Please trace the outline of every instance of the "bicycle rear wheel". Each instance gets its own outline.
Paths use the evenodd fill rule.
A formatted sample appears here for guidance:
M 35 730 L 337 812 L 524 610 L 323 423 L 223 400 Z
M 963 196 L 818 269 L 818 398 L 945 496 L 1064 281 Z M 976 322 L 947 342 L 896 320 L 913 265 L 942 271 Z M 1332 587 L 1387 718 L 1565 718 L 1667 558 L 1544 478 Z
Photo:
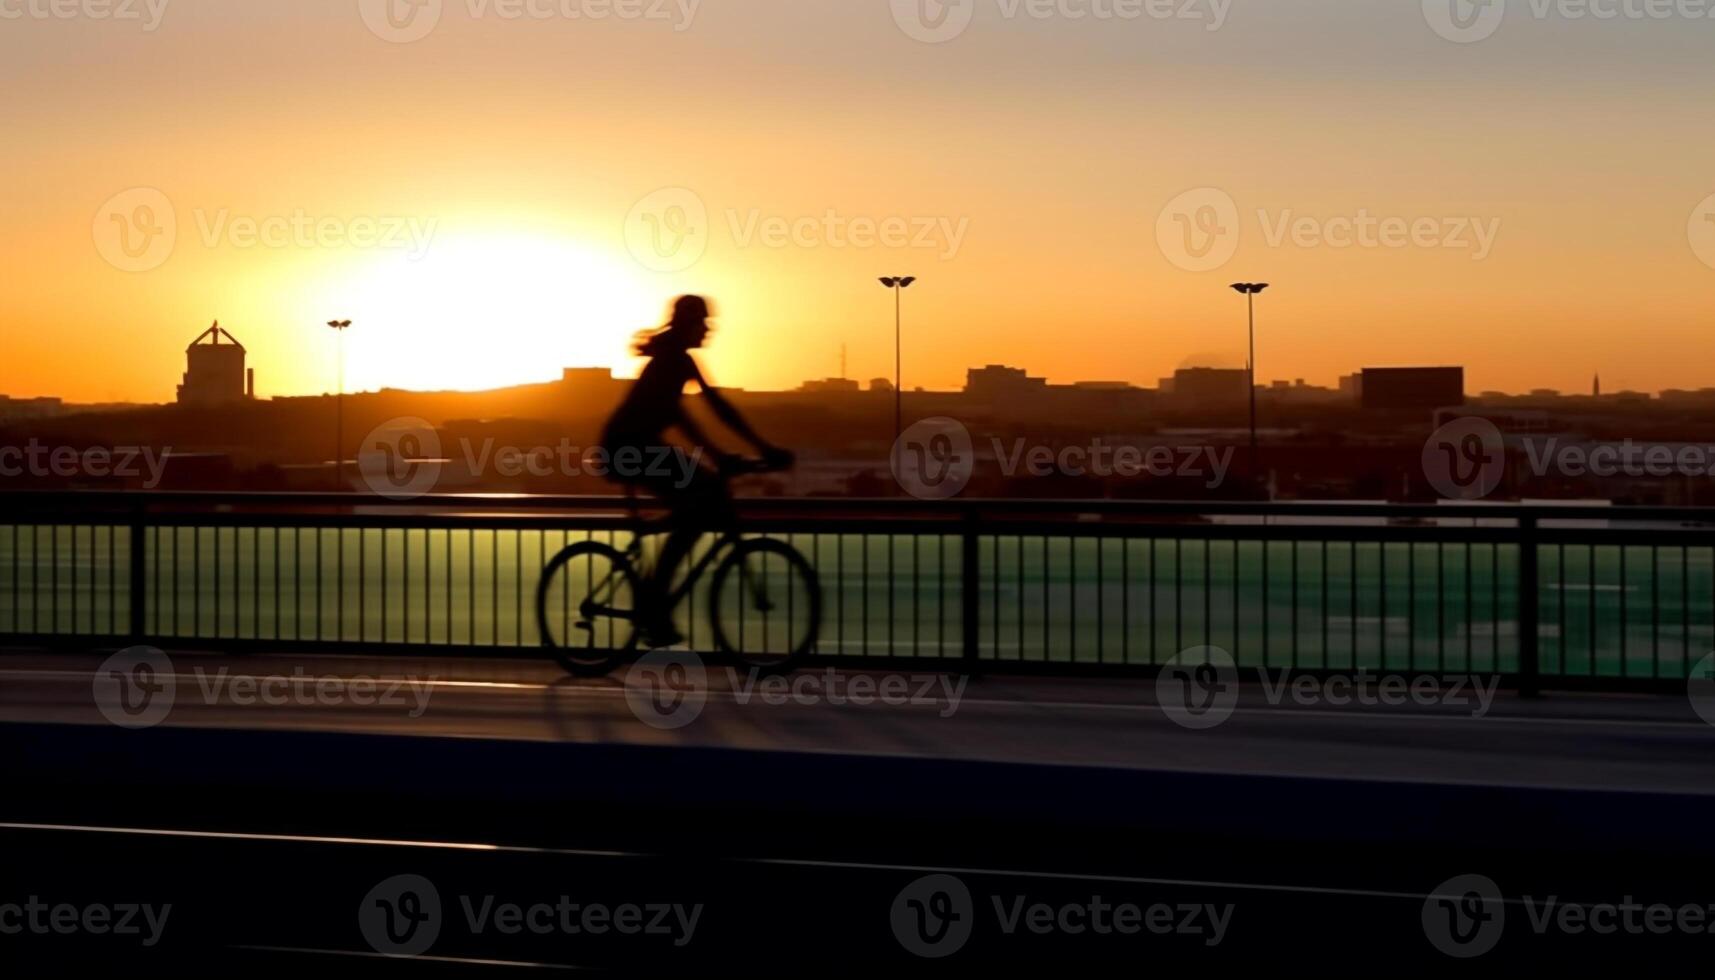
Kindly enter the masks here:
M 786 672 L 813 649 L 818 639 L 822 620 L 822 596 L 818 576 L 806 559 L 786 542 L 759 537 L 738 542 L 715 571 L 710 590 L 710 619 L 717 650 L 743 663 L 768 672 Z
M 639 600 L 643 592 L 629 559 L 617 549 L 599 542 L 587 541 L 570 545 L 555 556 L 545 568 L 537 590 L 537 616 L 543 644 L 566 670 L 577 675 L 598 675 L 608 673 L 619 659 L 633 651 L 638 641 Z

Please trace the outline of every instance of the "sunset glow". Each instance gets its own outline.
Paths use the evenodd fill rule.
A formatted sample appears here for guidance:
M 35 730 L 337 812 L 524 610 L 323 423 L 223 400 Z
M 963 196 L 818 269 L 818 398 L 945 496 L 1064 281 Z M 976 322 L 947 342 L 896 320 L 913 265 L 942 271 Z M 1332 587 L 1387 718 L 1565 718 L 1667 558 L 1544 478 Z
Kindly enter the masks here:
M 876 275 L 919 275 L 907 305 L 906 384 L 954 388 L 968 366 L 1011 362 L 1059 381 L 1099 379 L 1151 384 L 1189 359 L 1242 364 L 1242 322 L 1225 284 L 1234 278 L 1270 278 L 1258 351 L 1262 379 L 1303 377 L 1321 385 L 1366 364 L 1464 363 L 1473 389 L 1585 388 L 1597 369 L 1612 388 L 1698 387 L 1715 272 L 1700 259 L 1698 210 L 1715 189 L 1715 137 L 1702 125 L 1706 25 L 1520 19 L 1478 45 L 1440 39 L 1416 9 L 1329 3 L 1234 6 L 1223 23 L 1007 19 L 985 4 L 961 38 L 933 45 L 906 36 L 885 3 L 782 0 L 697 4 L 693 21 L 507 17 L 451 2 L 430 35 L 402 44 L 376 36 L 349 0 L 277 5 L 171 3 L 154 31 L 118 21 L 5 20 L 0 36 L 8 178 L 0 189 L 8 286 L 0 296 L 0 392 L 84 400 L 169 400 L 187 342 L 217 317 L 251 348 L 262 396 L 324 392 L 334 383 L 329 317 L 351 318 L 349 382 L 353 387 L 476 388 L 552 378 L 565 366 L 631 367 L 628 341 L 682 291 L 708 292 L 721 307 L 709 364 L 724 384 L 774 389 L 837 373 L 842 345 L 856 378 L 892 374 L 892 306 Z M 1218 188 L 1236 207 L 1240 236 L 1228 262 L 1189 272 L 1163 253 L 1156 231 L 1168 203 L 1197 188 Z M 170 256 L 142 272 L 116 267 L 99 244 L 110 200 L 137 187 L 169 200 L 178 228 Z M 1340 243 L 1340 223 L 1363 218 L 1493 228 L 1488 245 Z M 689 233 L 695 262 L 639 257 L 638 235 Z M 637 213 L 665 189 L 689 192 L 697 228 L 675 224 L 686 212 Z

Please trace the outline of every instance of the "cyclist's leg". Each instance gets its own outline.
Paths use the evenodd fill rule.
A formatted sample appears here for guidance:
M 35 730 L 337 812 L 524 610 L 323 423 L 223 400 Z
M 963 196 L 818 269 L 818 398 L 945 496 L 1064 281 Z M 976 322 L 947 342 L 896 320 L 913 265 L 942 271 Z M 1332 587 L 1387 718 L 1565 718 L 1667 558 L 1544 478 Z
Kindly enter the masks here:
M 725 527 L 732 518 L 733 508 L 724 480 L 714 471 L 698 467 L 685 479 L 657 478 L 646 481 L 643 486 L 667 501 L 671 509 L 671 527 L 655 566 L 649 589 L 656 601 L 649 615 L 649 630 L 660 645 L 671 645 L 679 635 L 673 624 L 670 598 L 679 568 L 691 554 L 699 538 L 706 533 Z
M 698 539 L 706 533 L 724 528 L 732 518 L 733 509 L 725 481 L 712 471 L 700 467 L 692 471 L 688 480 L 673 480 L 659 491 L 672 508 L 672 525 L 655 570 L 655 581 L 662 595 L 669 595 L 679 567 L 691 553 Z

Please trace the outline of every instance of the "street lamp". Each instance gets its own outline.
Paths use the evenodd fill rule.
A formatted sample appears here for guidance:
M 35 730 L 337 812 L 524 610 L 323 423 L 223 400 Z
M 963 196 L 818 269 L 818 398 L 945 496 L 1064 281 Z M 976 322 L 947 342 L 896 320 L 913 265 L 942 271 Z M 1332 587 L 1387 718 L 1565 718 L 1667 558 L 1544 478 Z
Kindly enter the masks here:
M 881 284 L 894 290 L 896 299 L 896 364 L 895 387 L 895 441 L 903 433 L 902 418 L 902 336 L 901 319 L 902 305 L 901 296 L 902 290 L 909 287 L 917 280 L 912 275 L 903 277 L 885 277 L 880 279 Z
M 343 397 L 345 363 L 344 348 L 344 332 L 352 326 L 352 320 L 332 320 L 326 325 L 335 330 L 339 339 L 338 362 L 338 387 L 336 397 L 336 421 L 335 484 L 337 490 L 344 490 L 343 471 Z
M 1253 483 L 1259 478 L 1255 352 L 1255 323 L 1254 306 L 1255 296 L 1270 287 L 1269 283 L 1234 283 L 1231 288 L 1247 297 L 1249 352 L 1248 358 L 1249 414 L 1249 468 Z

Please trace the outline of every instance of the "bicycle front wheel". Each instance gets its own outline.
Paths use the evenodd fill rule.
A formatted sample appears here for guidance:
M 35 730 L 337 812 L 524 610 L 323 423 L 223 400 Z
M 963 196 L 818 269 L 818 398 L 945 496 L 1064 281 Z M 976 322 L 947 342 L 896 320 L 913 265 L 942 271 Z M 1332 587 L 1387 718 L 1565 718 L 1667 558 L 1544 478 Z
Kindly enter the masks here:
M 607 674 L 617 661 L 636 647 L 641 587 L 629 559 L 615 548 L 592 540 L 571 545 L 555 556 L 545 568 L 537 590 L 537 616 L 543 643 L 566 670 L 579 675 Z
M 720 652 L 750 666 L 774 673 L 789 670 L 815 647 L 822 621 L 822 596 L 817 573 L 797 550 L 781 540 L 758 538 L 739 542 L 716 569 L 710 589 L 710 619 L 715 643 Z

